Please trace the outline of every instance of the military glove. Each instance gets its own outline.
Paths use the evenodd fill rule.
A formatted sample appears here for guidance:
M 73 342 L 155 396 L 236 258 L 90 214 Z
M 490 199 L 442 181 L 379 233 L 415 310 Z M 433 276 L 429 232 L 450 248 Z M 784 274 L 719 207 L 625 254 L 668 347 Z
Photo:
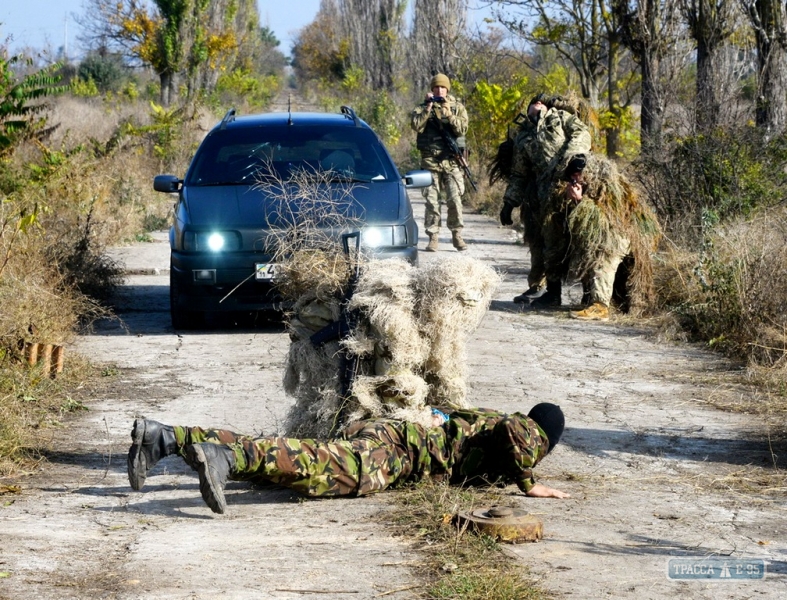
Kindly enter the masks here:
M 512 213 L 514 207 L 508 203 L 504 203 L 502 208 L 500 212 L 500 223 L 505 226 L 511 225 L 513 224 Z

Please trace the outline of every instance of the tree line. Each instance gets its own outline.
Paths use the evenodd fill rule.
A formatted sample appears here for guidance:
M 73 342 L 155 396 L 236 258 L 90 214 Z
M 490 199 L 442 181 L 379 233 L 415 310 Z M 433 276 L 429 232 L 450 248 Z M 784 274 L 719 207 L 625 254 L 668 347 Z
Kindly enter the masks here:
M 161 105 L 166 106 L 178 101 L 189 101 L 215 90 L 221 74 L 236 72 L 251 74 L 280 74 L 285 63 L 283 55 L 275 48 L 280 44 L 269 29 L 260 26 L 256 0 L 151 0 L 86 0 L 83 13 L 78 20 L 82 32 L 79 40 L 94 54 L 104 56 L 109 54 L 120 55 L 128 65 L 138 64 L 152 69 L 159 78 Z
M 431 75 L 439 71 L 460 79 L 469 91 L 480 81 L 498 77 L 495 83 L 510 84 L 516 77 L 512 72 L 489 72 L 511 64 L 551 81 L 580 89 L 582 95 L 600 114 L 608 156 L 615 158 L 624 153 L 621 135 L 630 124 L 634 107 L 639 107 L 639 134 L 643 148 L 654 150 L 662 147 L 664 132 L 688 111 L 690 120 L 681 124 L 695 131 L 710 131 L 733 120 L 750 118 L 771 135 L 783 134 L 787 120 L 787 18 L 787 4 L 778 0 L 495 0 L 490 2 L 497 22 L 513 42 L 501 45 L 494 32 L 470 31 L 467 26 L 468 0 L 412 0 L 412 26 L 405 28 L 406 0 L 323 0 L 315 21 L 303 30 L 294 48 L 294 65 L 305 78 L 341 78 L 354 67 L 369 87 L 391 91 L 405 80 L 422 89 Z
M 554 87 L 576 88 L 599 114 L 607 155 L 615 159 L 628 153 L 627 138 L 634 136 L 646 152 L 658 152 L 663 147 L 665 131 L 707 132 L 740 119 L 749 119 L 770 136 L 784 133 L 787 122 L 787 4 L 778 0 L 490 0 L 494 28 L 468 27 L 468 0 L 322 0 L 316 18 L 301 31 L 292 50 L 294 68 L 300 80 L 362 86 L 391 94 L 405 87 L 421 91 L 434 73 L 443 72 L 461 82 L 468 93 L 481 82 L 513 87 L 524 72 Z M 81 22 L 83 44 L 95 51 L 122 53 L 126 60 L 151 67 L 159 78 L 163 106 L 214 90 L 220 74 L 233 71 L 281 73 L 284 62 L 273 33 L 260 26 L 255 0 L 87 0 Z

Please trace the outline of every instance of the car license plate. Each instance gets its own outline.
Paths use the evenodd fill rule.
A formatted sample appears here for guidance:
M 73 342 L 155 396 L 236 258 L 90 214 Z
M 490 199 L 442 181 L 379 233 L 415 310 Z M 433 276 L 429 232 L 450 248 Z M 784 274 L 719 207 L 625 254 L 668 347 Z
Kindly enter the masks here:
M 275 279 L 278 265 L 271 263 L 255 263 L 255 276 L 256 280 L 265 280 L 269 281 Z

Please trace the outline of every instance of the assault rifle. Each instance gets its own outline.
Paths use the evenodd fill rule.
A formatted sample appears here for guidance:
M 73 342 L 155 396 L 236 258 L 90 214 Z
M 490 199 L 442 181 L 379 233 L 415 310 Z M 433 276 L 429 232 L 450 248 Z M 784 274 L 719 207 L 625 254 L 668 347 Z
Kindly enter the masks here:
M 477 191 L 477 187 L 467 162 L 464 150 L 459 147 L 456 140 L 443 126 L 439 127 L 440 134 L 448 148 L 449 153 L 449 157 L 456 161 L 463 171 L 472 187 L 474 191 Z

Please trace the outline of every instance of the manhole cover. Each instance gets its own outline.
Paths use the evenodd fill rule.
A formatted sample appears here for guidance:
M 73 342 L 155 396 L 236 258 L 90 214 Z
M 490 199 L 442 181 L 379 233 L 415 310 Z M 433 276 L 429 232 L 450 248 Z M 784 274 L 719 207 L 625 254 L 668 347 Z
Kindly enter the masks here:
M 534 516 L 520 509 L 500 506 L 494 506 L 486 508 L 479 508 L 470 512 L 460 513 L 455 517 L 460 526 L 466 526 L 504 542 L 514 543 L 540 540 L 543 536 L 543 523 Z

